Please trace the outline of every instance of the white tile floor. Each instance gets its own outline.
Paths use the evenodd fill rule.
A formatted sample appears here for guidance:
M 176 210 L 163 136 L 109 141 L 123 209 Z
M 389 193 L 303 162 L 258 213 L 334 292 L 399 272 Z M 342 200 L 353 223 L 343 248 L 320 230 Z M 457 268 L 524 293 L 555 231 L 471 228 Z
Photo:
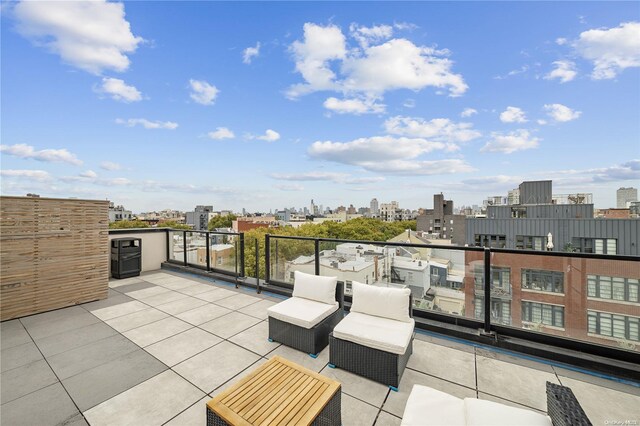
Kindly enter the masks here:
M 105 300 L 2 323 L 2 374 L 1 379 L 2 401 L 0 424 L 87 424 L 205 425 L 205 402 L 274 355 L 279 355 L 342 382 L 343 425 L 399 425 L 409 392 L 414 384 L 424 384 L 460 397 L 477 397 L 544 412 L 546 408 L 545 382 L 550 381 L 571 387 L 594 425 L 640 420 L 640 388 L 493 351 L 421 333 L 417 333 L 412 356 L 397 391 L 342 370 L 328 368 L 328 348 L 314 359 L 303 353 L 267 340 L 268 329 L 266 310 L 280 299 L 189 276 L 159 271 L 134 278 L 110 281 L 110 297 Z

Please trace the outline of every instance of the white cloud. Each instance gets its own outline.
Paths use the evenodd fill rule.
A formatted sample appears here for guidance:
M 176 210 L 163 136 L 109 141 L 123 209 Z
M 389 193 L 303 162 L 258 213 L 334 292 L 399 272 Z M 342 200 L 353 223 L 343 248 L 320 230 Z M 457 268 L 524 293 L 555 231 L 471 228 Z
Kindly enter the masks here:
M 376 103 L 375 99 L 359 99 L 355 98 L 351 99 L 343 99 L 341 100 L 331 96 L 330 98 L 326 99 L 323 105 L 326 109 L 339 114 L 352 114 L 357 115 L 375 113 L 384 113 L 387 105 Z
M 286 94 L 292 99 L 308 93 L 327 90 L 340 92 L 349 96 L 357 94 L 371 98 L 379 98 L 387 91 L 398 89 L 420 90 L 429 87 L 449 90 L 450 97 L 462 95 L 468 88 L 461 75 L 451 73 L 452 61 L 446 57 L 450 54 L 446 49 L 438 50 L 431 47 L 417 46 L 408 40 L 399 38 L 388 40 L 381 44 L 376 44 L 392 36 L 393 30 L 390 26 L 360 27 L 355 24 L 351 26 L 351 34 L 359 44 L 355 46 L 348 46 L 346 37 L 336 25 L 322 26 L 307 22 L 304 26 L 304 41 L 295 41 L 291 46 L 297 70 L 306 82 L 291 86 Z
M 41 170 L 20 170 L 10 169 L 8 170 L 0 170 L 0 176 L 6 177 L 28 179 L 26 180 L 45 181 L 51 180 L 51 176 L 48 172 Z
M 540 139 L 530 135 L 529 131 L 522 129 L 517 130 L 506 134 L 498 132 L 492 132 L 491 137 L 492 139 L 480 150 L 483 152 L 501 152 L 506 154 L 510 154 L 517 151 L 532 149 L 538 147 Z
M 303 191 L 304 189 L 305 188 L 301 185 L 297 184 L 277 184 L 273 187 L 282 191 Z
M 419 28 L 419 26 L 415 24 L 411 23 L 403 22 L 398 22 L 394 23 L 394 28 L 401 31 L 407 30 L 408 31 L 412 31 Z
M 98 177 L 97 173 L 92 170 L 86 170 L 86 171 L 79 174 L 80 177 L 88 178 L 90 179 L 94 179 Z
M 403 107 L 408 108 L 414 108 L 416 105 L 416 103 L 414 99 L 408 98 L 403 103 Z
M 61 57 L 64 62 L 94 74 L 101 74 L 104 70 L 125 71 L 129 68 L 130 61 L 127 55 L 133 53 L 144 40 L 140 37 L 134 36 L 129 23 L 125 18 L 124 4 L 100 0 L 98 1 L 75 1 L 63 2 L 41 1 L 23 1 L 15 5 L 14 12 L 18 22 L 17 29 L 24 36 Z
M 261 45 L 258 41 L 255 47 L 247 47 L 243 52 L 243 63 L 247 64 L 251 63 L 254 57 L 258 57 L 260 52 L 260 49 Z
M 557 122 L 566 122 L 574 120 L 580 117 L 583 112 L 573 110 L 565 105 L 559 104 L 545 104 L 544 107 L 547 113 L 547 115 Z
M 614 28 L 592 29 L 581 33 L 578 40 L 573 44 L 576 50 L 583 58 L 593 62 L 594 68 L 591 75 L 593 79 L 611 79 L 627 68 L 640 67 L 640 22 L 625 22 Z
M 190 95 L 191 99 L 200 104 L 205 105 L 213 105 L 219 91 L 216 86 L 212 85 L 205 81 L 201 80 L 197 80 L 191 79 L 189 82 L 191 91 Z
M 473 115 L 475 115 L 479 112 L 476 109 L 472 108 L 466 108 L 461 112 L 460 116 L 463 117 L 469 117 Z
M 385 180 L 385 178 L 381 176 L 353 177 L 347 173 L 312 171 L 312 172 L 285 174 L 276 173 L 269 175 L 273 178 L 278 180 L 293 181 L 329 181 L 337 183 L 352 184 L 377 183 Z
M 369 171 L 397 175 L 405 175 L 409 176 L 420 175 L 435 175 L 448 174 L 465 173 L 475 171 L 475 169 L 464 161 L 459 159 L 447 159 L 443 160 L 423 161 L 393 160 L 374 163 L 365 163 L 359 164 L 365 169 Z
M 561 60 L 553 62 L 553 64 L 556 67 L 542 78 L 549 80 L 555 79 L 559 79 L 561 83 L 565 83 L 571 81 L 576 77 L 577 73 L 575 69 L 575 63 L 571 61 L 565 60 Z
M 119 170 L 122 168 L 120 164 L 113 162 L 107 161 L 103 161 L 102 163 L 101 161 L 100 167 L 105 170 L 112 171 Z
M 231 139 L 235 138 L 235 134 L 229 129 L 225 127 L 217 127 L 216 130 L 211 132 L 207 133 L 207 136 L 212 139 L 217 140 Z
M 433 141 L 437 141 L 447 143 L 447 149 L 452 150 L 458 149 L 458 143 L 463 143 L 468 142 L 481 136 L 481 133 L 473 129 L 471 123 L 456 123 L 448 119 L 442 118 L 438 118 L 427 121 L 423 119 L 419 118 L 397 116 L 387 119 L 384 124 L 385 131 L 390 134 L 418 138 L 424 138 Z
M 126 103 L 135 102 L 142 100 L 142 94 L 133 86 L 127 85 L 123 80 L 114 78 L 102 78 L 102 85 L 95 89 L 99 93 L 103 93 L 110 96 L 113 100 L 121 101 Z
M 501 75 L 494 77 L 494 79 L 501 80 L 506 79 L 515 75 L 526 73 L 529 69 L 529 65 L 526 65 L 526 64 L 517 69 L 509 71 L 506 75 Z
M 128 127 L 133 127 L 137 125 L 141 125 L 146 129 L 164 129 L 173 130 L 178 127 L 178 123 L 168 121 L 164 122 L 160 121 L 152 121 L 142 118 L 138 118 L 134 119 L 126 119 L 128 120 L 121 119 L 117 119 L 114 121 L 118 124 L 124 125 Z
M 525 114 L 523 110 L 517 107 L 508 106 L 505 111 L 500 114 L 500 120 L 505 123 L 523 123 L 527 121 Z
M 368 27 L 362 26 L 352 23 L 349 28 L 350 34 L 355 40 L 357 40 L 361 47 L 366 48 L 373 43 L 379 43 L 392 37 L 394 28 L 388 25 L 383 25 Z
M 280 135 L 279 133 L 271 129 L 267 129 L 264 135 L 260 136 L 257 136 L 256 139 L 261 140 L 263 140 L 269 142 L 273 142 L 279 140 L 281 136 Z
M 33 159 L 44 162 L 62 162 L 74 165 L 83 165 L 82 161 L 78 159 L 76 155 L 65 149 L 51 149 L 37 150 L 32 146 L 25 144 L 17 144 L 13 145 L 0 145 L 0 152 L 21 158 L 29 159 Z
M 543 119 L 538 119 L 537 122 L 539 125 L 544 125 L 548 124 L 547 120 Z
M 568 40 L 565 38 L 560 37 L 555 40 L 555 43 L 558 45 L 563 45 L 567 44 Z

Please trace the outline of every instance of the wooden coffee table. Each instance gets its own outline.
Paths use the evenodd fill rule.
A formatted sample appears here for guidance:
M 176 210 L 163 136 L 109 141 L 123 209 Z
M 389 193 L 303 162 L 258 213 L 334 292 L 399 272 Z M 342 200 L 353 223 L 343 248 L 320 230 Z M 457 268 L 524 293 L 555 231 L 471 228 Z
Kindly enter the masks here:
M 259 425 L 341 425 L 341 387 L 340 383 L 305 368 L 279 356 L 275 356 L 232 387 L 224 391 L 207 403 L 207 426 L 232 425 L 236 426 Z

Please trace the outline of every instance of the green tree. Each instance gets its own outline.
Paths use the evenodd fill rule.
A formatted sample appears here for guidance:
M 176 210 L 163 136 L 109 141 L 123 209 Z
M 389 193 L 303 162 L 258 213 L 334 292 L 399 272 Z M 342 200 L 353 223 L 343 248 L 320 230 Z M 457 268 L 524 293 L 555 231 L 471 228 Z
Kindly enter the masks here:
M 148 228 L 150 227 L 148 223 L 140 220 L 121 220 L 123 221 L 111 222 L 109 224 L 109 229 L 120 229 L 141 228 Z
M 166 221 L 162 221 L 157 224 L 158 229 L 159 228 L 170 228 L 182 230 L 189 230 L 192 228 L 188 225 L 179 223 L 174 220 L 168 220 Z
M 208 230 L 213 230 L 216 228 L 228 228 L 232 227 L 232 222 L 237 219 L 237 216 L 233 214 L 229 214 L 224 216 L 216 216 L 211 219 L 208 224 Z

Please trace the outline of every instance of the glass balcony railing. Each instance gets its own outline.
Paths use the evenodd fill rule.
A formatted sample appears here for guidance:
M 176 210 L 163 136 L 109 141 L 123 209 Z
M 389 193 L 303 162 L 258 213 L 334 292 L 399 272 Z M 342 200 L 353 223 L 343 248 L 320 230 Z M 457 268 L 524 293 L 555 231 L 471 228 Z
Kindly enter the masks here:
M 244 277 L 244 238 L 243 233 L 196 231 L 168 230 L 169 262 L 191 266 L 201 269 L 238 277 Z

